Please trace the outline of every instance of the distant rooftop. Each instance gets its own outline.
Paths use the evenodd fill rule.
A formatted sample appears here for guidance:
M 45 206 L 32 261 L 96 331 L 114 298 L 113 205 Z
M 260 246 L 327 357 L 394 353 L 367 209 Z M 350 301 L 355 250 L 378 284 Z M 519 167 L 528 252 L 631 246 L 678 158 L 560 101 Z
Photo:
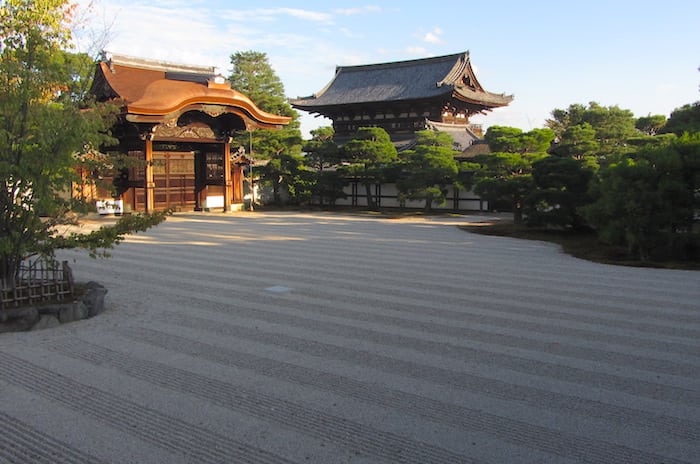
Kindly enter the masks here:
M 422 59 L 355 66 L 337 66 L 334 77 L 325 88 L 313 95 L 291 100 L 291 104 L 300 109 L 310 111 L 318 111 L 322 108 L 342 105 L 424 99 L 453 95 L 454 97 L 487 109 L 504 106 L 511 102 L 513 97 L 509 95 L 486 92 L 478 81 L 471 67 L 469 52 Z

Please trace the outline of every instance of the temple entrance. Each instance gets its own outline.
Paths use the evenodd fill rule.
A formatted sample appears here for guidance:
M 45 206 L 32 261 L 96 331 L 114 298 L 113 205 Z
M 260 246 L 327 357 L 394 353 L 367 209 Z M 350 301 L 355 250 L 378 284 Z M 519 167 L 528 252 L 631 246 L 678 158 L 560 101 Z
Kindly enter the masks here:
M 262 129 L 277 129 L 290 123 L 291 118 L 262 111 L 246 96 L 231 88 L 230 82 L 220 76 L 214 67 L 172 63 L 108 54 L 97 66 L 90 91 L 99 102 L 115 101 L 123 111 L 111 129 L 119 141 L 119 152 L 134 160 L 115 169 L 114 187 L 125 212 L 169 210 L 182 211 L 230 211 L 243 205 L 243 168 L 252 162 L 232 139 L 238 132 Z M 113 203 L 112 191 L 105 191 L 96 200 Z
M 153 179 L 155 184 L 154 197 L 154 207 L 159 210 L 170 209 L 177 211 L 184 210 L 194 210 L 196 205 L 195 157 L 195 152 L 153 152 Z

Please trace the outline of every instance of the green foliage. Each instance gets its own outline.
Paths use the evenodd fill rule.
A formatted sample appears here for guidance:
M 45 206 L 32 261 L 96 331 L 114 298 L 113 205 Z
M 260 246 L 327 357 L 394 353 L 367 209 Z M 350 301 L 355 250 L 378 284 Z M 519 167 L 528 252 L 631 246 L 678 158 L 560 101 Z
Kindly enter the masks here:
M 589 184 L 593 176 L 593 171 L 585 167 L 582 161 L 564 157 L 549 156 L 532 163 L 532 176 L 534 184 L 534 188 L 527 199 L 527 225 L 580 229 L 584 228 L 585 222 L 578 210 L 589 201 L 588 192 Z
M 425 200 L 425 211 L 430 211 L 433 203 L 444 204 L 447 186 L 455 182 L 458 171 L 458 164 L 454 157 L 456 151 L 452 148 L 454 143 L 452 137 L 446 133 L 427 130 L 416 132 L 417 138 L 414 148 L 401 153 L 403 174 L 397 183 L 397 188 L 401 194 L 412 200 Z
M 334 130 L 332 126 L 324 126 L 311 131 L 312 138 L 304 143 L 303 150 L 305 153 L 305 164 L 311 168 L 320 171 L 337 165 L 341 160 L 341 150 L 334 141 Z
M 617 106 L 604 107 L 592 102 L 589 106 L 588 110 L 583 114 L 583 122 L 589 123 L 596 131 L 596 136 L 602 145 L 616 145 L 624 142 L 629 137 L 635 134 L 635 125 L 636 121 L 633 114 L 630 110 L 621 109 Z
M 366 196 L 369 208 L 376 209 L 377 205 L 371 192 L 371 184 L 380 183 L 384 180 L 384 168 L 396 161 L 398 156 L 397 151 L 388 134 L 384 129 L 376 127 L 360 127 L 354 138 L 346 143 L 343 148 L 344 158 L 350 161 L 351 165 L 345 168 L 345 172 L 353 176 L 360 178 L 365 186 Z
M 306 142 L 303 149 L 305 153 L 304 162 L 312 174 L 312 195 L 319 199 L 319 203 L 322 207 L 326 202 L 330 205 L 334 205 L 337 199 L 347 197 L 343 190 L 348 183 L 341 171 L 334 170 L 328 171 L 327 169 L 337 167 L 342 160 L 342 152 L 334 140 L 334 130 L 332 126 L 324 126 L 311 131 L 312 138 Z
M 344 150 L 346 158 L 356 163 L 367 165 L 375 165 L 392 162 L 397 158 L 397 151 L 388 134 L 384 129 L 376 127 L 360 127 L 353 139 L 347 142 L 344 146 Z
M 640 147 L 649 145 L 660 146 L 665 146 L 670 144 L 674 142 L 677 138 L 676 134 L 670 133 L 663 133 L 665 134 L 650 135 L 642 134 L 638 136 L 632 137 L 627 140 L 628 144 L 633 147 Z
M 348 183 L 346 177 L 342 171 L 335 170 L 317 171 L 313 177 L 312 194 L 318 198 L 320 206 L 327 204 L 331 206 L 335 205 L 336 200 L 348 197 L 344 192 L 344 188 Z
M 560 157 L 567 157 L 581 161 L 585 161 L 585 164 L 596 169 L 599 167 L 598 162 L 598 155 L 600 148 L 600 144 L 596 137 L 596 130 L 588 123 L 582 123 L 565 128 L 558 144 L 550 150 L 550 153 Z
M 558 136 L 550 152 L 557 156 L 582 162 L 581 171 L 570 170 L 564 166 L 552 167 L 561 175 L 569 176 L 568 180 L 563 179 L 556 190 L 536 180 L 537 189 L 531 197 L 534 209 L 529 218 L 536 223 L 542 222 L 541 212 L 551 213 L 545 222 L 567 218 L 578 221 L 577 215 L 563 214 L 562 206 L 553 210 L 552 204 L 567 205 L 565 211 L 581 213 L 605 243 L 624 245 L 642 260 L 652 259 L 656 255 L 691 256 L 699 240 L 693 233 L 693 214 L 699 210 L 698 199 L 697 140 L 688 137 L 679 139 L 676 135 L 693 128 L 699 114 L 697 105 L 688 105 L 676 111 L 667 122 L 663 116 L 657 115 L 634 119 L 628 110 L 591 103 L 587 106 L 573 104 L 566 110 L 554 110 L 547 124 Z M 582 193 L 581 188 L 587 177 L 586 169 L 595 169 L 588 195 Z M 582 205 L 577 198 L 589 203 Z M 544 167 L 553 161 L 547 160 Z
M 64 51 L 70 40 L 69 22 L 74 9 L 68 1 L 50 0 L 39 2 L 24 0 L 7 0 L 0 5 L 0 282 L 11 280 L 23 259 L 34 254 L 51 255 L 58 245 L 107 246 L 112 232 L 105 231 L 103 237 L 92 236 L 63 241 L 57 236 L 56 225 L 66 222 L 70 204 L 60 194 L 70 191 L 79 154 L 92 151 L 111 140 L 105 135 L 114 115 L 114 107 L 92 105 L 80 100 L 82 93 L 77 73 L 86 60 L 85 56 L 72 55 Z M 116 241 L 123 228 L 116 228 L 111 238 Z
M 273 203 L 280 206 L 283 202 L 282 192 L 288 193 L 290 201 L 294 204 L 299 204 L 308 200 L 311 194 L 311 189 L 312 177 L 310 173 L 303 163 L 304 161 L 303 156 L 283 153 L 269 160 L 269 162 L 261 169 L 264 181 L 272 186 L 273 196 Z
M 653 136 L 657 134 L 664 127 L 666 123 L 666 117 L 663 115 L 650 115 L 638 118 L 635 124 L 635 128 L 641 132 L 647 135 Z
M 692 230 L 694 212 L 698 210 L 698 187 L 700 179 L 700 136 L 685 138 L 667 146 L 644 146 L 635 153 L 612 165 L 601 173 L 601 182 L 596 186 L 597 200 L 583 209 L 589 222 L 597 228 L 600 238 L 607 243 L 626 245 L 630 252 L 636 253 L 643 262 L 653 258 L 655 253 L 686 255 L 698 252 L 690 250 L 688 246 L 698 242 Z
M 284 87 L 281 81 L 274 71 L 265 52 L 245 51 L 232 54 L 230 58 L 233 68 L 229 79 L 233 88 L 250 98 L 259 108 L 271 113 L 280 115 L 291 116 L 296 113 L 286 101 Z
M 549 145 L 554 136 L 554 132 L 549 129 L 537 129 L 528 133 L 524 133 L 518 129 L 498 127 L 488 128 L 485 138 L 491 147 L 510 150 L 477 156 L 474 161 L 480 165 L 474 176 L 475 192 L 494 205 L 504 204 L 513 211 L 514 221 L 518 223 L 522 222 L 526 199 L 534 188 L 532 176 L 532 163 L 547 156 L 544 151 Z
M 232 72 L 229 78 L 232 88 L 242 93 L 252 100 L 260 109 L 273 114 L 291 117 L 293 121 L 281 131 L 299 131 L 298 113 L 291 107 L 286 98 L 283 84 L 270 64 L 267 56 L 264 52 L 247 51 L 234 53 L 231 57 Z M 258 137 L 262 138 L 280 132 L 276 130 L 260 130 Z M 256 147 L 261 140 L 254 140 Z M 297 139 L 301 140 L 300 132 Z M 291 136 L 283 136 L 288 139 Z
M 79 248 L 88 250 L 91 257 L 109 257 L 107 250 L 122 242 L 126 235 L 143 231 L 161 223 L 171 213 L 166 211 L 147 214 L 143 213 L 122 216 L 114 226 L 106 226 L 86 234 L 75 233 L 63 234 L 57 233 L 39 246 L 38 253 L 51 255 L 54 250 L 60 249 Z
M 670 148 L 678 153 L 680 157 L 682 165 L 682 175 L 689 198 L 688 200 L 692 205 L 691 209 L 688 213 L 687 222 L 688 228 L 692 228 L 693 218 L 700 213 L 700 131 L 693 134 L 686 133 L 677 139 L 673 141 Z
M 487 131 L 485 138 L 492 152 L 524 153 L 527 152 L 544 152 L 549 148 L 551 143 L 554 138 L 554 132 L 550 129 L 535 129 L 524 134 L 521 129 L 502 126 L 492 126 Z
M 488 128 L 484 138 L 488 142 L 489 148 L 492 152 L 506 152 L 515 153 L 520 151 L 519 139 L 522 134 L 522 130 L 514 127 L 498 126 L 492 126 Z
M 700 132 L 700 101 L 694 103 L 685 105 L 674 110 L 671 114 L 666 124 L 660 132 L 663 133 L 673 133 L 679 136 L 686 132 L 691 133 L 695 133 Z
M 632 112 L 628 110 L 623 110 L 616 106 L 604 107 L 592 101 L 588 106 L 577 104 L 570 105 L 566 110 L 556 109 L 552 111 L 552 118 L 547 121 L 546 125 L 556 134 L 555 141 L 550 153 L 560 156 L 569 156 L 579 159 L 586 160 L 587 165 L 593 167 L 609 164 L 629 151 L 627 140 L 637 134 L 636 121 Z
M 557 139 L 561 139 L 564 131 L 572 126 L 588 123 L 596 132 L 596 138 L 602 142 L 619 143 L 635 133 L 635 127 L 636 119 L 631 111 L 622 109 L 617 106 L 604 107 L 595 102 L 591 102 L 587 107 L 580 104 L 572 104 L 566 110 L 556 109 L 552 111 L 552 119 L 547 120 L 547 126 L 554 131 Z
M 284 86 L 270 64 L 267 56 L 264 52 L 247 51 L 231 54 L 232 72 L 229 79 L 233 88 L 249 97 L 259 108 L 267 112 L 292 118 L 291 124 L 279 129 L 261 129 L 250 132 L 242 132 L 238 134 L 239 142 L 248 149 L 250 155 L 257 159 L 269 160 L 267 167 L 262 170 L 264 182 L 272 186 L 274 202 L 278 204 L 282 202 L 281 189 L 287 189 L 293 201 L 298 201 L 305 189 L 300 187 L 303 183 L 298 175 L 302 145 L 302 139 L 297 112 L 292 108 L 284 94 Z

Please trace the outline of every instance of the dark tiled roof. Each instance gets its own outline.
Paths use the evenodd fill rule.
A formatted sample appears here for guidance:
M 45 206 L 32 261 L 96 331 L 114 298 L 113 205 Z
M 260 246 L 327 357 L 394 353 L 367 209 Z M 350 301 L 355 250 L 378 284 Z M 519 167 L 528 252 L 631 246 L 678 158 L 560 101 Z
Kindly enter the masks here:
M 479 138 L 470 128 L 468 124 L 448 124 L 432 121 L 426 121 L 426 124 L 429 129 L 436 131 L 448 133 L 453 139 L 455 149 L 461 151 L 465 150 L 470 147 L 473 143 L 479 139 Z
M 464 99 L 471 102 L 480 101 L 491 107 L 507 105 L 513 97 L 486 92 L 477 81 L 470 64 L 469 52 L 424 59 L 356 66 L 339 66 L 333 79 L 323 90 L 311 96 L 292 100 L 291 104 L 301 109 L 313 110 L 314 108 L 352 104 L 396 101 L 432 98 L 444 95 L 448 97 L 455 92 L 462 94 Z M 465 76 L 468 81 L 468 87 L 464 80 Z
M 462 160 L 467 160 L 473 158 L 477 156 L 491 153 L 488 143 L 485 140 L 481 139 L 479 140 L 475 140 L 468 148 L 464 150 L 458 155 L 455 158 Z

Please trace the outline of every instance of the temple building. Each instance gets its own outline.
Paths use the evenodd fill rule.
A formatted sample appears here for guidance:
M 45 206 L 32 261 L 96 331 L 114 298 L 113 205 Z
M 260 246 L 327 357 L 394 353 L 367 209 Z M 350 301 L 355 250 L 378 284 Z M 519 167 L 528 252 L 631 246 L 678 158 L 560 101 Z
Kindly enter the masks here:
M 243 168 L 251 162 L 244 151 L 248 137 L 244 135 L 241 140 L 235 140 L 236 135 L 260 128 L 278 128 L 289 123 L 290 118 L 264 112 L 246 96 L 231 88 L 230 83 L 212 67 L 192 66 L 107 54 L 97 66 L 91 91 L 99 101 L 113 101 L 121 106 L 121 114 L 111 133 L 118 139 L 118 147 L 108 147 L 136 160 L 131 167 L 122 169 L 116 180 L 118 201 L 123 211 L 188 210 L 230 211 L 243 205 Z
M 478 81 L 471 65 L 469 52 L 423 59 L 354 66 L 338 66 L 332 80 L 319 92 L 308 97 L 299 98 L 289 101 L 294 108 L 331 119 L 339 143 L 349 138 L 361 127 L 373 126 L 385 129 L 399 149 L 409 147 L 416 131 L 427 129 L 446 131 L 452 135 L 457 149 L 462 150 L 466 149 L 481 136 L 478 129 L 469 124 L 469 119 L 472 115 L 485 113 L 499 107 L 507 106 L 513 99 L 513 95 L 497 94 L 486 91 Z

